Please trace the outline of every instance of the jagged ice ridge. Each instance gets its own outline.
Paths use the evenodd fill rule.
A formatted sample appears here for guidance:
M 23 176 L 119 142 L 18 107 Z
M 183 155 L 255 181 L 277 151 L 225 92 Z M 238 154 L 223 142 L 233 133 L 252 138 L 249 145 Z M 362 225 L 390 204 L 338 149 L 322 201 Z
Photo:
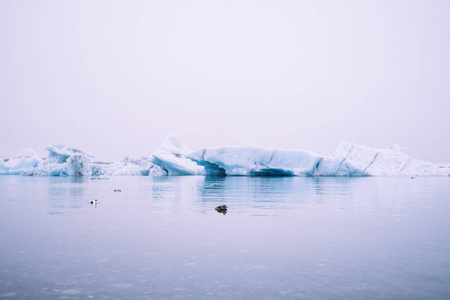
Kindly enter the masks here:
M 450 168 L 441 168 L 429 162 L 416 159 L 409 155 L 405 149 L 395 146 L 389 149 L 379 149 L 343 142 L 337 147 L 334 157 L 326 157 L 309 151 L 299 150 L 273 149 L 266 149 L 258 147 L 235 147 L 205 148 L 192 152 L 182 141 L 180 137 L 171 134 L 149 155 L 136 160 L 127 157 L 122 161 L 109 164 L 97 164 L 92 162 L 93 155 L 77 148 L 67 147 L 63 145 L 51 145 L 46 148 L 49 152 L 47 159 L 43 160 L 32 150 L 28 149 L 16 155 L 6 162 L 0 159 L 0 175 L 61 176 L 104 176 L 135 175 L 140 176 L 155 175 L 181 176 L 179 175 L 233 176 L 450 176 Z

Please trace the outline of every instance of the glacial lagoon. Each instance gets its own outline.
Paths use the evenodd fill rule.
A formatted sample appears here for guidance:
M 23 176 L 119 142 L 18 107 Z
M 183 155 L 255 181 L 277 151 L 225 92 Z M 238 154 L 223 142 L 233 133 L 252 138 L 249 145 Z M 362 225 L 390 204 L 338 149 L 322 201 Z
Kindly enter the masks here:
M 88 176 L 50 177 L 0 176 L 0 299 L 448 299 L 450 295 L 450 177 L 297 177 L 274 177 L 132 176 L 103 179 Z M 228 205 L 227 214 L 218 213 L 214 208 L 220 205 Z M 96 198 L 98 204 L 90 204 Z

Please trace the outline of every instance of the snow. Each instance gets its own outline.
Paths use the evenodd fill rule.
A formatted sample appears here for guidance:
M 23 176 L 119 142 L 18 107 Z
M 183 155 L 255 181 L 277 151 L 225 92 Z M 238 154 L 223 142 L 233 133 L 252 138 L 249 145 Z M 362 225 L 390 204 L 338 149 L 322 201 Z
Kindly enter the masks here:
M 222 147 L 214 149 L 201 149 L 188 155 L 189 158 L 201 165 L 205 166 L 207 175 L 237 175 L 246 176 L 250 175 L 259 176 L 312 176 L 317 165 L 322 160 L 321 156 L 310 151 L 277 149 L 267 149 L 256 147 Z
M 169 134 L 163 141 L 154 151 L 151 155 L 151 161 L 158 166 L 168 175 L 204 175 L 205 173 L 204 167 L 198 165 L 185 156 L 192 151 L 182 142 L 181 138 L 174 134 Z

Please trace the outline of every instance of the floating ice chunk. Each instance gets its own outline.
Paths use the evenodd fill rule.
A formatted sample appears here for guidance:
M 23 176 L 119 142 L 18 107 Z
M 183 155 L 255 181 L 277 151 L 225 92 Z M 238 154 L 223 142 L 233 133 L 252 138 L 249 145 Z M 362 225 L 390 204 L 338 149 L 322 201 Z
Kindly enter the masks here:
M 211 175 L 242 175 L 265 176 L 312 176 L 322 158 L 323 157 L 310 151 L 296 150 L 274 149 L 267 149 L 255 147 L 223 147 L 214 149 L 201 149 L 186 156 L 200 165 L 205 166 L 206 174 Z
M 442 168 L 430 162 L 418 160 L 417 159 L 413 159 L 403 164 L 402 168 L 398 174 L 400 176 L 450 176 L 450 169 L 446 168 Z
M 337 148 L 335 157 L 331 158 L 324 158 L 313 175 L 322 176 L 445 176 L 450 175 L 448 171 L 429 162 L 418 160 L 409 155 L 404 148 L 401 148 L 397 145 L 389 149 L 379 149 L 343 142 Z
M 335 156 L 336 157 L 327 157 L 323 158 L 317 168 L 313 175 L 318 176 L 349 176 L 349 172 L 345 165 L 342 165 L 343 161 L 343 159 L 339 157 Z
M 0 174 L 9 175 L 21 175 L 24 171 L 35 168 L 37 166 L 43 161 L 32 149 L 27 149 L 17 154 L 7 161 L 6 163 L 2 160 L 3 164 L 0 165 Z
M 68 147 L 61 145 L 51 145 L 46 148 L 49 152 L 48 158 L 44 161 L 41 160 L 38 165 L 23 172 L 23 175 L 36 176 L 62 176 L 75 175 L 79 176 L 90 175 L 92 174 L 93 166 L 90 158 L 95 156 L 89 153 L 76 148 Z
M 68 175 L 84 176 L 88 176 L 92 174 L 92 163 L 86 154 L 82 153 L 77 153 L 72 155 L 67 159 Z
M 69 157 L 75 154 L 83 154 L 87 157 L 89 158 L 93 158 L 95 156 L 93 155 L 77 148 L 69 147 L 64 146 L 66 145 L 57 144 L 53 144 L 55 145 L 51 145 L 47 146 L 47 150 L 49 151 L 49 154 L 46 160 L 46 162 L 53 163 L 65 163 Z
M 17 174 L 41 176 L 91 175 L 95 176 L 108 175 L 236 175 L 257 176 L 449 176 L 450 168 L 445 166 L 440 167 L 429 162 L 418 160 L 409 155 L 405 150 L 397 145 L 389 149 L 377 149 L 345 142 L 341 143 L 337 149 L 334 157 L 323 157 L 315 153 L 301 150 L 267 149 L 255 147 L 224 147 L 213 149 L 202 149 L 191 153 L 189 149 L 178 136 L 171 134 L 164 140 L 150 156 L 134 159 L 127 157 L 122 161 L 109 164 L 95 164 L 90 161 L 93 155 L 80 149 L 58 145 L 47 146 L 49 153 L 48 157 L 44 162 L 31 148 L 16 155 L 6 162 L 0 159 L 0 175 Z
M 110 165 L 110 167 L 106 172 L 107 175 L 118 176 L 128 176 L 143 175 L 144 170 L 136 164 L 128 164 L 120 162 Z
M 115 163 L 108 165 L 104 166 L 104 173 L 105 175 L 114 176 L 127 176 L 144 175 L 145 170 L 141 167 L 136 164 L 129 164 L 122 162 L 115 162 Z
M 68 176 L 68 170 L 67 163 L 60 164 L 56 163 L 43 163 L 38 166 L 38 167 L 24 171 L 21 175 L 30 176 Z
M 168 175 L 203 175 L 205 172 L 203 166 L 199 166 L 194 162 L 186 157 L 187 154 L 191 152 L 191 151 L 187 146 L 183 144 L 181 138 L 174 134 L 171 134 L 165 138 L 165 139 L 156 149 L 152 154 L 151 157 L 152 162 L 157 165 Z
M 7 167 L 3 158 L 0 157 L 0 174 L 6 173 L 8 168 Z
M 141 159 L 137 160 L 127 157 L 123 161 L 105 165 L 100 166 L 96 165 L 92 168 L 96 170 L 93 174 L 94 175 L 124 176 L 157 175 L 166 175 L 166 173 L 158 166 L 149 161 L 148 157 L 141 157 Z M 99 170 L 101 171 L 97 171 L 97 167 Z

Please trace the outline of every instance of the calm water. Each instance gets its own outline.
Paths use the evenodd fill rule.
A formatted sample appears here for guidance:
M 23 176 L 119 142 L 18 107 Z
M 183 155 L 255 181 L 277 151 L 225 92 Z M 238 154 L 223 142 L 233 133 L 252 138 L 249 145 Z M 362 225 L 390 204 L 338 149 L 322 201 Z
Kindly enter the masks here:
M 0 298 L 33 299 L 190 299 L 450 299 L 450 178 L 272 178 L 238 177 L 215 178 L 195 177 L 112 177 L 108 180 L 92 180 L 88 177 L 42 178 L 15 176 L 0 176 Z M 215 206 L 228 205 L 228 213 L 224 215 L 214 211 Z M 89 204 L 92 199 L 98 199 L 98 205 Z M 118 188 L 123 190 L 119 193 L 112 190 Z

